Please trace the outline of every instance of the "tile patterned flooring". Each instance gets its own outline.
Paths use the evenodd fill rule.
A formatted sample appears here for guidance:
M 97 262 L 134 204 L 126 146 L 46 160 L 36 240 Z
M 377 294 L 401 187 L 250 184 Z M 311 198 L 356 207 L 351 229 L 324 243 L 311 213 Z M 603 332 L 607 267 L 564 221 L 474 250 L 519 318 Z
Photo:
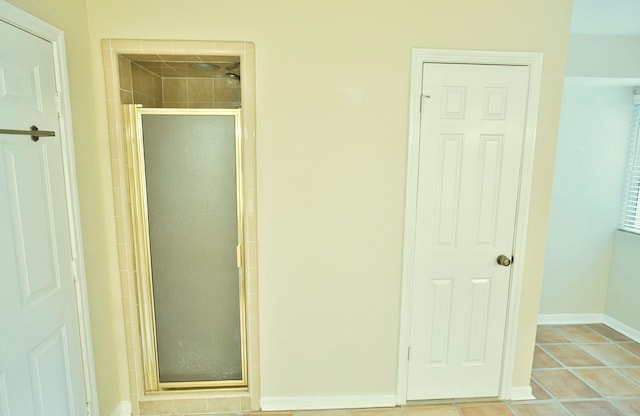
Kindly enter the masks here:
M 583 325 L 538 326 L 531 384 L 536 400 L 507 402 L 471 402 L 456 401 L 449 403 L 418 405 L 411 404 L 401 408 L 299 412 L 285 415 L 298 416 L 627 416 L 640 415 L 640 344 L 622 335 L 603 324 Z
M 516 415 L 526 415 L 623 416 L 640 415 L 640 344 L 615 331 L 603 324 L 588 325 L 538 326 L 531 384 L 536 401 L 510 405 Z M 518 413 L 525 406 L 534 406 L 541 404 L 553 406 L 554 412 L 541 412 Z

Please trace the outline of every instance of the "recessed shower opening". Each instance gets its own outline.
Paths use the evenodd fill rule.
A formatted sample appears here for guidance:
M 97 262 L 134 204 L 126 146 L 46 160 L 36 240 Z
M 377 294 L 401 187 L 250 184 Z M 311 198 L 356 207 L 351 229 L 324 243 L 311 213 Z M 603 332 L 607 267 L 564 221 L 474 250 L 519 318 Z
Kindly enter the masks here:
M 126 141 L 135 258 L 137 295 L 139 306 L 145 391 L 237 387 L 247 387 L 247 370 L 245 298 L 242 150 L 239 59 L 234 57 L 177 57 L 135 55 L 120 57 L 121 95 Z

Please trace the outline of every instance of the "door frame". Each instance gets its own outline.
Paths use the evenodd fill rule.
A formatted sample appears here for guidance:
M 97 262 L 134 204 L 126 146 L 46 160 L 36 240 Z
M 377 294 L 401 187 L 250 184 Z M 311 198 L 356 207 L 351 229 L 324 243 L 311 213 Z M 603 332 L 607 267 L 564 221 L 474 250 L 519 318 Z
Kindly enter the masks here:
M 435 63 L 527 66 L 529 70 L 529 84 L 517 208 L 514 241 L 514 262 L 512 266 L 507 311 L 507 316 L 499 399 L 529 398 L 531 394 L 530 387 L 527 392 L 513 391 L 512 382 L 520 301 L 526 250 L 526 237 L 529 213 L 532 174 L 541 80 L 543 54 L 534 52 L 514 52 L 430 49 L 412 48 L 409 134 L 407 164 L 407 179 L 405 203 L 404 243 L 398 360 L 397 395 L 397 404 L 402 405 L 407 403 L 408 354 L 410 337 L 411 315 L 411 298 L 413 278 L 413 261 L 415 253 L 415 222 L 417 211 L 418 177 L 421 118 L 420 106 L 422 98 L 422 81 L 423 63 Z
M 78 314 L 83 366 L 85 391 L 88 415 L 98 415 L 97 390 L 89 318 L 88 296 L 80 220 L 80 213 L 75 162 L 74 145 L 69 94 L 69 87 L 64 36 L 64 32 L 53 26 L 4 1 L 0 0 L 0 19 L 18 28 L 26 31 L 51 43 L 53 52 L 54 62 L 55 79 L 58 98 L 58 115 L 64 174 L 70 231 L 72 266 L 76 275 L 76 305 Z

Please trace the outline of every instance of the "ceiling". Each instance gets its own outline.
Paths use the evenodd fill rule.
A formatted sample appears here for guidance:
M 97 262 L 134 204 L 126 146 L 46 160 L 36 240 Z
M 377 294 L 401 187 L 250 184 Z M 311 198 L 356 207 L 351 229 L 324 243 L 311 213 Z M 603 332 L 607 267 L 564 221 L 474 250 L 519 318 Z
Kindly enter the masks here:
M 572 34 L 627 35 L 640 35 L 640 0 L 574 0 L 571 30 Z

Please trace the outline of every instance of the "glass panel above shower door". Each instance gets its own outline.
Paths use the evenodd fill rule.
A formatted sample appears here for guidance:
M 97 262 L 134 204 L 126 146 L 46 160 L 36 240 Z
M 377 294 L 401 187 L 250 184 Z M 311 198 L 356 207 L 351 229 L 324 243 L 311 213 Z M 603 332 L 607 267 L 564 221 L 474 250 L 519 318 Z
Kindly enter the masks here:
M 149 354 L 157 356 L 156 368 L 158 389 L 246 385 L 245 369 L 243 281 L 241 263 L 238 258 L 242 235 L 239 161 L 239 112 L 235 110 L 207 110 L 192 114 L 185 110 L 173 115 L 177 110 L 138 109 L 140 114 L 142 138 L 138 145 L 142 191 L 146 196 L 146 206 L 150 271 L 148 291 L 152 298 L 146 302 L 152 309 L 150 330 L 155 333 L 145 338 L 156 342 L 147 348 Z

